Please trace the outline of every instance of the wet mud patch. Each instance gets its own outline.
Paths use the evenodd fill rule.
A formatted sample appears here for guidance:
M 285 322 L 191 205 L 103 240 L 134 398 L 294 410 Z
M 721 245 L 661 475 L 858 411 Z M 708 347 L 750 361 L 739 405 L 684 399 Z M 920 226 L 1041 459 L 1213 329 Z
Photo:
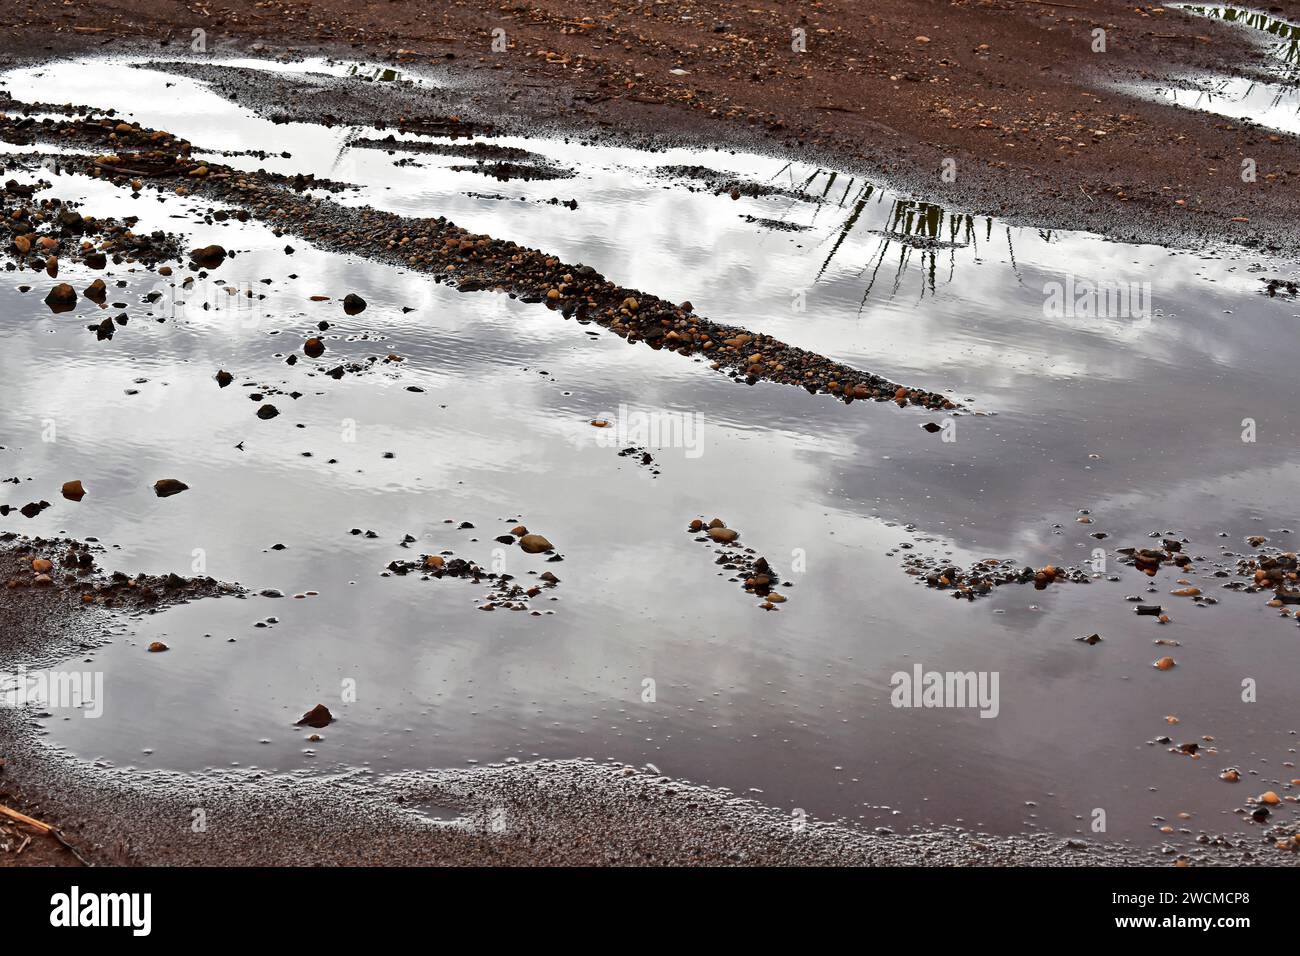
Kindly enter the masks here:
M 484 161 L 471 164 L 460 164 L 449 167 L 454 171 L 481 174 L 504 182 L 515 181 L 546 181 L 572 178 L 575 174 L 572 170 L 564 169 L 554 165 L 545 163 L 528 163 L 504 161 Z
M 456 117 L 427 117 L 432 104 L 459 102 L 460 98 L 431 83 L 404 79 L 378 83 L 357 82 L 354 68 L 359 65 L 324 59 L 268 62 L 265 68 L 184 60 L 154 60 L 133 64 L 136 68 L 182 76 L 202 82 L 220 96 L 276 123 L 309 123 L 327 126 L 362 123 L 375 127 L 404 126 L 415 132 L 454 128 L 461 136 L 483 131 L 482 127 Z
M 0 532 L 0 626 L 0 657 L 7 661 L 43 660 L 64 650 L 64 642 L 86 634 L 82 647 L 94 646 L 91 631 L 100 631 L 118 616 L 136 617 L 201 599 L 245 595 L 243 587 L 206 576 L 185 577 L 175 573 L 160 574 L 107 571 L 100 562 L 107 549 L 96 539 L 30 537 L 8 531 Z
M 698 186 L 690 185 L 688 189 L 703 189 L 717 195 L 728 195 L 737 200 L 743 197 L 753 198 L 781 197 L 815 205 L 822 203 L 823 199 L 800 189 L 740 179 L 707 167 L 686 165 L 661 166 L 657 171 L 662 177 L 699 184 Z
M 1290 134 L 1300 134 L 1300 56 L 1297 52 L 1300 26 L 1270 14 L 1284 12 L 1275 6 L 1269 13 L 1237 7 L 1178 4 L 1176 9 L 1186 14 L 1231 25 L 1264 51 L 1262 62 L 1236 63 L 1234 72 L 1182 73 L 1164 81 L 1151 81 L 1126 88 L 1151 100 L 1168 102 L 1179 108 L 1210 113 L 1240 121 L 1247 130 L 1271 129 Z M 1232 222 L 1248 223 L 1249 217 L 1237 216 Z M 1269 136 L 1271 142 L 1282 143 L 1283 137 Z M 1231 132 L 1238 127 L 1222 124 Z
M 807 225 L 788 221 L 757 217 L 745 215 L 743 220 L 769 230 L 780 232 L 803 232 L 810 231 L 811 227 Z
M 132 611 L 165 607 L 198 598 L 242 594 L 245 590 L 237 585 L 220 582 L 209 576 L 187 578 L 173 572 L 164 575 L 141 572 L 130 574 L 120 571 L 106 572 L 96 558 L 107 550 L 95 540 L 30 538 L 10 531 L 0 534 L 0 574 L 5 580 L 5 591 L 16 592 L 15 601 L 36 598 L 78 606 L 91 606 Z
M 414 116 L 402 116 L 397 119 L 395 126 L 401 132 L 410 134 L 451 138 L 485 136 L 494 136 L 497 131 L 493 124 L 478 121 L 457 115 L 441 116 L 423 114 Z
M 93 863 L 125 865 L 355 865 L 359 845 L 371 865 L 767 866 L 784 865 L 861 866 L 1037 865 L 1046 866 L 1157 865 L 1168 862 L 1154 853 L 1118 844 L 1032 835 L 1007 839 L 952 826 L 931 832 L 870 834 L 813 816 L 795 833 L 788 812 L 733 791 L 671 777 L 653 768 L 587 760 L 544 760 L 379 776 L 354 771 L 318 778 L 239 769 L 195 775 L 81 766 L 64 754 L 41 753 L 39 743 L 13 748 L 8 775 L 0 778 L 0 793 L 11 803 L 35 812 L 28 795 L 37 796 L 42 810 L 55 816 Z M 197 800 L 209 809 L 209 825 L 223 834 L 223 840 L 180 840 Z M 1244 857 L 1229 846 L 1202 848 L 1197 855 L 1231 863 Z
M 926 235 L 911 234 L 892 230 L 870 230 L 871 234 L 876 235 L 912 249 L 927 251 L 940 251 L 966 248 L 968 243 L 964 241 L 949 241 Z
M 523 148 L 487 142 L 453 143 L 439 143 L 420 140 L 397 139 L 392 133 L 383 138 L 361 137 L 350 140 L 350 146 L 377 149 L 392 152 L 402 152 L 472 159 L 485 162 L 526 162 L 531 165 L 541 165 L 545 160 L 540 155 Z

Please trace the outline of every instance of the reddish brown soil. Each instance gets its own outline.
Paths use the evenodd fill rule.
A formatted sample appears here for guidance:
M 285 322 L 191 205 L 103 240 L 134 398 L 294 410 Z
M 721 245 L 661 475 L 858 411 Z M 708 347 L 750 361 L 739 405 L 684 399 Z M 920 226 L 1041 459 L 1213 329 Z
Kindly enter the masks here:
M 2 43 L 11 58 L 77 50 L 126 48 L 121 40 L 188 53 L 193 29 L 204 29 L 208 53 L 256 47 L 259 53 L 327 51 L 406 62 L 450 62 L 472 77 L 493 70 L 484 96 L 528 105 L 539 122 L 561 118 L 591 125 L 724 136 L 742 131 L 775 146 L 792 146 L 841 164 L 876 170 L 932 199 L 978 213 L 999 213 L 1043 226 L 1081 226 L 1116 236 L 1198 244 L 1222 239 L 1294 250 L 1293 225 L 1300 208 L 1294 138 L 1205 114 L 1149 103 L 1107 89 L 1110 81 L 1212 70 L 1265 74 L 1264 56 L 1247 31 L 1164 8 L 1106 0 L 1059 2 L 1023 0 L 853 0 L 759 5 L 693 0 L 651 4 L 562 0 L 522 3 L 326 0 L 184 3 L 155 0 L 90 0 L 71 7 L 24 5 Z M 1258 163 L 1258 182 L 1242 183 L 1237 171 L 1247 156 Z M 1107 52 L 1091 52 L 1093 28 L 1107 30 Z M 956 183 L 939 179 L 943 159 L 957 161 Z M 1300 15 L 1300 2 L 1271 5 L 1278 16 Z M 794 29 L 806 30 L 806 53 L 791 50 Z M 493 29 L 505 30 L 506 52 L 492 52 Z

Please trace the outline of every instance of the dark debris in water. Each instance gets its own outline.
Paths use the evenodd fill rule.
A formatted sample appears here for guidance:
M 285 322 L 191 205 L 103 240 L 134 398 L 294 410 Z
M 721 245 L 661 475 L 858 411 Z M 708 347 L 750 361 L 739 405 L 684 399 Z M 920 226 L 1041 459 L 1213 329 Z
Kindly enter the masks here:
M 778 605 L 787 602 L 787 595 L 775 589 L 779 586 L 788 589 L 793 587 L 793 581 L 782 582 L 779 575 L 766 558 L 761 556 L 752 548 L 736 544 L 740 536 L 738 531 L 727 527 L 724 521 L 716 517 L 708 520 L 701 518 L 692 519 L 686 531 L 697 536 L 696 541 L 715 546 L 717 557 L 715 563 L 722 568 L 721 574 L 730 574 L 729 580 L 739 583 L 744 591 L 761 599 L 759 607 L 767 611 L 779 610 Z
M 695 165 L 670 165 L 661 167 L 656 171 L 663 177 L 699 182 L 706 189 L 716 195 L 729 194 L 734 200 L 742 197 L 755 198 L 777 196 L 817 205 L 824 201 L 821 197 L 815 196 L 796 188 L 738 179 L 731 175 L 706 167 Z
M 480 161 L 473 164 L 460 164 L 449 167 L 453 171 L 483 174 L 504 182 L 517 180 L 524 181 L 542 181 L 572 178 L 575 174 L 572 170 L 564 169 L 555 165 L 538 161 L 527 163 L 507 161 Z
M 1189 541 L 1170 532 L 1152 532 L 1150 536 L 1160 540 L 1160 546 L 1114 548 L 1119 563 L 1152 580 L 1164 570 L 1177 575 L 1168 595 L 1205 609 L 1217 605 L 1220 600 L 1206 592 L 1212 585 L 1228 591 L 1268 595 L 1267 606 L 1276 609 L 1280 617 L 1300 623 L 1300 558 L 1294 552 L 1269 545 L 1266 536 L 1252 535 L 1244 540 L 1254 553 L 1244 555 L 1224 550 L 1217 562 L 1205 555 L 1193 555 L 1187 548 Z M 954 597 L 970 600 L 990 594 L 995 588 L 1008 584 L 1032 584 L 1040 591 L 1055 583 L 1089 583 L 1103 577 L 1113 583 L 1122 579 L 1115 573 L 1103 574 L 1094 568 L 1048 565 L 1037 570 L 1009 559 L 988 558 L 966 569 L 943 558 L 909 552 L 902 560 L 906 574 L 921 579 L 930 588 L 951 591 Z M 1125 599 L 1134 605 L 1135 614 L 1156 618 L 1162 625 L 1172 621 L 1168 607 L 1131 594 Z M 1098 643 L 1100 636 L 1075 638 L 1088 643 Z M 1176 646 L 1177 641 L 1156 642 Z
M 1088 573 L 1080 569 L 1049 564 L 1037 570 L 1008 559 L 988 558 L 967 569 L 940 558 L 917 554 L 908 554 L 903 562 L 906 573 L 923 579 L 929 588 L 952 591 L 953 597 L 971 600 L 990 594 L 994 588 L 1009 584 L 1033 584 L 1036 589 L 1043 590 L 1053 583 L 1090 583 L 1091 578 Z
M 386 572 L 399 576 L 418 574 L 421 580 L 461 579 L 479 585 L 486 584 L 488 588 L 478 609 L 485 611 L 493 611 L 499 609 L 528 612 L 533 616 L 555 613 L 550 610 L 544 612 L 532 608 L 532 602 L 546 595 L 560 584 L 560 579 L 551 571 L 528 573 L 536 576 L 536 583 L 520 582 L 513 574 L 487 570 L 474 561 L 458 557 L 449 549 L 437 554 L 423 554 L 414 560 L 395 560 L 386 565 Z
M 526 161 L 536 164 L 542 160 L 540 156 L 525 149 L 484 142 L 456 143 L 435 143 L 413 140 L 399 140 L 392 133 L 383 138 L 364 137 L 351 140 L 349 145 L 356 147 L 464 158 L 486 161 Z
M 637 464 L 649 470 L 654 477 L 658 477 L 661 472 L 652 454 L 642 446 L 629 446 L 618 451 L 619 457 L 627 458 Z
M 1300 289 L 1295 281 L 1290 279 L 1270 278 L 1261 280 L 1265 285 L 1264 293 L 1271 297 L 1279 297 L 1294 299 Z
M 792 232 L 808 231 L 811 227 L 802 224 L 780 220 L 746 215 L 742 218 L 747 222 L 773 231 Z

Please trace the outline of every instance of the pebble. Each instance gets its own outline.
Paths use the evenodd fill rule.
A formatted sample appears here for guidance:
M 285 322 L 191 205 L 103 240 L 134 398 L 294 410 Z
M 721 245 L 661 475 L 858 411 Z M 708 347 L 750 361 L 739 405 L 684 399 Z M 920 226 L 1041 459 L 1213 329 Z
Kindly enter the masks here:
M 326 706 L 322 704 L 318 704 L 302 716 L 297 725 L 304 725 L 319 729 L 324 727 L 331 723 L 334 719 L 331 713 Z
M 202 268 L 212 269 L 220 266 L 228 254 L 224 248 L 216 243 L 208 246 L 189 251 L 190 258 Z
M 53 287 L 44 300 L 53 312 L 64 312 L 75 308 L 77 300 L 77 294 L 74 288 L 66 283 L 59 283 Z
M 552 545 L 547 538 L 539 534 L 530 533 L 522 536 L 518 542 L 521 548 L 527 553 L 533 554 L 542 553 L 553 549 Z
M 154 485 L 155 494 L 161 498 L 168 497 L 180 493 L 189 489 L 188 485 L 176 479 L 169 478 L 157 480 Z

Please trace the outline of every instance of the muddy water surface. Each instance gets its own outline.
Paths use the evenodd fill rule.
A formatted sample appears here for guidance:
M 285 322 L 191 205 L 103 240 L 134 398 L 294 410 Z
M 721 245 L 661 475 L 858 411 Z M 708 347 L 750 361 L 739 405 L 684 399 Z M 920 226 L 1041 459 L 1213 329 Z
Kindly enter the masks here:
M 84 200 L 87 213 L 124 216 L 238 253 L 188 290 L 141 270 L 109 266 L 109 313 L 132 316 L 109 342 L 85 330 L 101 313 L 91 301 L 56 317 L 40 302 L 51 281 L 35 272 L 8 272 L 0 283 L 5 397 L 0 407 L 0 470 L 8 503 L 56 502 L 35 520 L 10 514 L 4 529 L 102 538 L 114 569 L 206 573 L 251 587 L 252 597 L 204 601 L 148 618 L 89 657 L 105 674 L 104 718 L 48 717 L 49 739 L 83 757 L 128 767 L 400 770 L 544 756 L 612 758 L 868 826 L 960 824 L 994 832 L 1088 833 L 1100 807 L 1110 837 L 1182 846 L 1203 832 L 1257 840 L 1260 828 L 1236 810 L 1265 788 L 1290 793 L 1296 742 L 1297 624 L 1253 595 L 1217 590 L 1252 534 L 1293 550 L 1299 456 L 1295 420 L 1298 305 L 1263 290 L 1288 264 L 1108 242 L 1097 236 L 1018 229 L 898 195 L 852 175 L 767 157 L 697 149 L 650 152 L 557 139 L 493 137 L 564 178 L 501 181 L 460 156 L 353 145 L 389 131 L 270 122 L 190 79 L 123 61 L 74 61 L 2 77 L 16 98 L 109 108 L 215 151 L 267 150 L 273 158 L 212 154 L 235 167 L 316 174 L 357 185 L 336 201 L 452 221 L 593 266 L 614 280 L 961 402 L 968 413 L 950 417 L 880 403 L 843 403 L 779 385 L 739 385 L 686 358 L 645 348 L 500 294 L 461 294 L 422 275 L 320 251 L 254 223 L 202 220 L 208 204 L 41 170 L 53 195 Z M 927 588 L 902 570 L 909 554 L 1083 566 L 1102 548 L 1092 584 L 1007 587 L 973 604 Z M 561 580 L 522 611 L 484 609 L 486 586 L 385 573 L 388 563 L 446 550 L 529 581 L 548 570 Z M 927 670 L 998 673 L 998 713 L 892 707 L 890 677 L 919 663 Z M 765 612 L 685 529 L 690 519 L 717 515 L 777 569 L 789 602 Z M 1184 539 L 1212 606 L 1170 596 L 1175 575 L 1141 576 L 1114 549 L 1150 546 L 1152 533 Z M 1137 314 L 1093 314 L 1085 282 L 1129 288 Z M 554 542 L 560 562 L 494 541 L 520 522 Z M 292 722 L 318 701 L 340 718 L 314 741 Z M 285 365 L 324 319 L 325 359 Z M 402 357 L 335 382 L 322 369 L 392 354 Z M 1134 615 L 1129 595 L 1163 603 L 1171 623 Z M 60 484 L 79 477 L 90 493 L 78 505 L 57 497 Z M 1196 760 L 1152 741 L 1164 735 L 1203 746 Z M 191 490 L 158 500 L 152 482 L 180 477 Z M 59 277 L 81 288 L 97 273 L 66 266 Z M 293 68 L 340 75 L 355 65 L 317 62 Z M 282 414 L 263 422 L 251 394 L 263 394 Z M 369 306 L 350 318 L 339 303 L 351 291 Z M 1179 666 L 1161 673 L 1150 662 L 1168 653 Z M 1240 767 L 1243 783 L 1220 782 L 1223 768 Z

